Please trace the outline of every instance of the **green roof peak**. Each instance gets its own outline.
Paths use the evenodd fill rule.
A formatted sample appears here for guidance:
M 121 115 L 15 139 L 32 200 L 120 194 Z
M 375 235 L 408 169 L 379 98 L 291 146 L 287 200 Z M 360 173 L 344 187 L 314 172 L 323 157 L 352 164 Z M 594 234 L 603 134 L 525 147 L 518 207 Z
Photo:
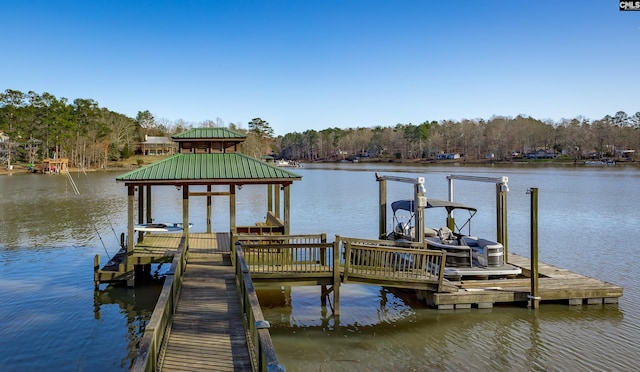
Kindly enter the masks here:
M 227 128 L 217 127 L 212 128 L 193 128 L 184 132 L 172 136 L 172 139 L 180 141 L 181 140 L 192 140 L 196 139 L 207 140 L 235 140 L 242 141 L 246 139 L 246 135 L 232 130 Z

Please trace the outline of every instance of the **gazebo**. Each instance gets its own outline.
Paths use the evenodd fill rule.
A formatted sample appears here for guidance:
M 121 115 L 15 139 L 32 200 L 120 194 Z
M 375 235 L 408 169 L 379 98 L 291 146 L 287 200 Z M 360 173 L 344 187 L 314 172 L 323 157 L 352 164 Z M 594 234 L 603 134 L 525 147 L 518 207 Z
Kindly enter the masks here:
M 267 189 L 267 221 L 274 219 L 282 224 L 282 234 L 290 234 L 290 187 L 294 181 L 299 181 L 302 177 L 298 174 L 239 152 L 247 135 L 224 128 L 195 128 L 171 137 L 178 145 L 178 153 L 170 157 L 116 177 L 116 181 L 126 184 L 128 195 L 128 214 L 126 247 L 128 256 L 132 255 L 135 242 L 136 226 L 153 224 L 152 207 L 152 188 L 159 186 L 172 186 L 182 191 L 182 227 L 186 246 L 188 246 L 189 228 L 189 201 L 191 197 L 206 197 L 207 219 L 207 232 L 211 232 L 211 217 L 212 197 L 229 197 L 229 232 L 234 232 L 236 228 L 236 193 L 243 185 L 265 185 Z M 212 191 L 212 186 L 226 186 L 228 191 L 218 191 Z M 132 269 L 132 263 L 126 262 L 127 271 Z M 206 186 L 206 191 L 194 191 L 197 186 L 201 190 Z M 143 232 L 139 232 L 138 241 L 142 240 Z M 281 216 L 281 203 L 283 211 Z

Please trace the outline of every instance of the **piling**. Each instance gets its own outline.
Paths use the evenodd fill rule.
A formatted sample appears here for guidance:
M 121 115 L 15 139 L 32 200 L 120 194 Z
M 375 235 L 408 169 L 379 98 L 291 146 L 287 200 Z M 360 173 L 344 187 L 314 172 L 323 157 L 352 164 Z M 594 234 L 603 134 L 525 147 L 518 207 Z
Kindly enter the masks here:
M 531 209 L 531 251 L 531 284 L 530 305 L 533 309 L 538 309 L 540 300 L 538 288 L 538 188 L 532 188 L 527 191 L 530 195 Z

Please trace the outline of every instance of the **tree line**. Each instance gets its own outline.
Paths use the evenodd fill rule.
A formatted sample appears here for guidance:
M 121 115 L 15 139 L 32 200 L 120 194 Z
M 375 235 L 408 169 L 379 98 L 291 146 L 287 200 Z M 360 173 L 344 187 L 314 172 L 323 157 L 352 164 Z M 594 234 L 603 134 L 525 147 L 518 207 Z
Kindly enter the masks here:
M 640 111 L 631 116 L 620 110 L 613 116 L 607 115 L 601 119 L 591 121 L 583 117 L 563 119 L 558 122 L 545 121 L 522 115 L 511 117 L 495 116 L 489 119 L 428 121 L 418 124 L 400 124 L 390 127 L 376 126 L 369 128 L 354 128 L 348 129 L 332 128 L 319 131 L 311 130 L 300 133 L 290 133 L 275 139 L 275 148 L 283 158 L 309 161 L 349 159 L 356 157 L 384 158 L 394 160 L 437 159 L 439 154 L 457 154 L 468 160 L 492 159 L 499 161 L 522 157 L 542 151 L 546 153 L 569 156 L 575 159 L 582 159 L 591 157 L 612 158 L 620 155 L 623 150 L 638 150 L 640 146 Z
M 71 166 L 89 168 L 105 168 L 109 161 L 127 158 L 137 151 L 139 143 L 148 135 L 169 136 L 194 127 L 225 127 L 248 134 L 242 151 L 254 157 L 269 155 L 279 158 L 307 161 L 329 161 L 364 157 L 400 160 L 434 159 L 439 154 L 458 154 L 469 160 L 487 159 L 506 160 L 532 152 L 543 150 L 580 159 L 597 154 L 602 157 L 614 157 L 622 150 L 638 150 L 640 146 L 640 111 L 630 116 L 623 111 L 595 120 L 579 117 L 557 121 L 541 120 L 522 115 L 514 117 L 495 116 L 489 119 L 426 121 L 422 123 L 350 128 L 329 128 L 318 131 L 310 130 L 276 136 L 269 123 L 261 118 L 253 118 L 246 129 L 241 123 L 226 123 L 221 119 L 192 123 L 181 120 L 156 119 L 148 110 L 138 112 L 135 119 L 102 107 L 93 99 L 74 99 L 58 98 L 49 93 L 23 92 L 7 89 L 0 96 L 0 132 L 3 136 L 0 157 L 33 163 L 55 156 L 68 158 Z
M 65 98 L 58 98 L 47 92 L 41 94 L 31 91 L 24 93 L 18 90 L 6 89 L 0 96 L 0 130 L 7 138 L 2 155 L 10 159 L 13 155 L 15 161 L 34 163 L 46 158 L 57 157 L 68 157 L 71 165 L 80 167 L 93 168 L 105 167 L 109 159 L 126 156 L 138 139 L 139 126 L 134 119 L 99 106 L 95 100 L 78 98 L 70 102 Z

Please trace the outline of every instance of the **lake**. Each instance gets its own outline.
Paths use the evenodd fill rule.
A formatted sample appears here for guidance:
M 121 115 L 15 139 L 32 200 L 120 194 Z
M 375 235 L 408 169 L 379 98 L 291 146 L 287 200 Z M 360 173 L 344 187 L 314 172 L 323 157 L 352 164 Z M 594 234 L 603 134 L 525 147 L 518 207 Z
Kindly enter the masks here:
M 412 177 L 425 177 L 428 197 L 447 199 L 447 175 L 456 174 L 509 178 L 508 213 L 509 252 L 530 256 L 530 187 L 539 189 L 539 233 L 540 261 L 623 286 L 625 292 L 618 305 L 583 305 L 543 304 L 538 311 L 513 306 L 449 311 L 432 310 L 405 293 L 371 285 L 342 285 L 339 319 L 320 306 L 320 287 L 288 287 L 258 292 L 265 315 L 272 325 L 271 332 L 280 361 L 290 371 L 332 371 L 513 370 L 520 371 L 633 370 L 640 362 L 640 291 L 636 285 L 639 270 L 640 172 L 637 167 L 529 166 L 447 166 L 360 163 L 354 164 L 310 164 L 293 170 L 304 177 L 291 188 L 291 233 L 326 233 L 332 242 L 335 235 L 369 238 L 377 237 L 378 187 L 374 173 Z M 0 177 L 0 270 L 0 369 L 4 371 L 49 370 L 127 371 L 157 296 L 163 268 L 158 268 L 158 274 L 134 289 L 103 286 L 95 293 L 93 283 L 93 256 L 99 253 L 104 261 L 118 250 L 119 234 L 126 230 L 126 187 L 115 182 L 118 172 L 72 173 L 81 195 L 75 195 L 66 176 L 20 174 Z M 455 200 L 479 208 L 471 229 L 475 235 L 495 237 L 495 188 L 492 184 L 455 181 Z M 252 224 L 265 217 L 264 188 L 247 185 L 238 191 L 238 224 Z M 181 192 L 172 187 L 154 188 L 154 199 L 167 202 L 153 207 L 155 216 L 181 222 Z M 225 198 L 214 198 L 214 230 L 228 231 L 228 211 Z M 204 198 L 193 198 L 189 209 L 194 231 L 205 231 Z M 413 197 L 409 185 L 389 183 L 389 200 Z

